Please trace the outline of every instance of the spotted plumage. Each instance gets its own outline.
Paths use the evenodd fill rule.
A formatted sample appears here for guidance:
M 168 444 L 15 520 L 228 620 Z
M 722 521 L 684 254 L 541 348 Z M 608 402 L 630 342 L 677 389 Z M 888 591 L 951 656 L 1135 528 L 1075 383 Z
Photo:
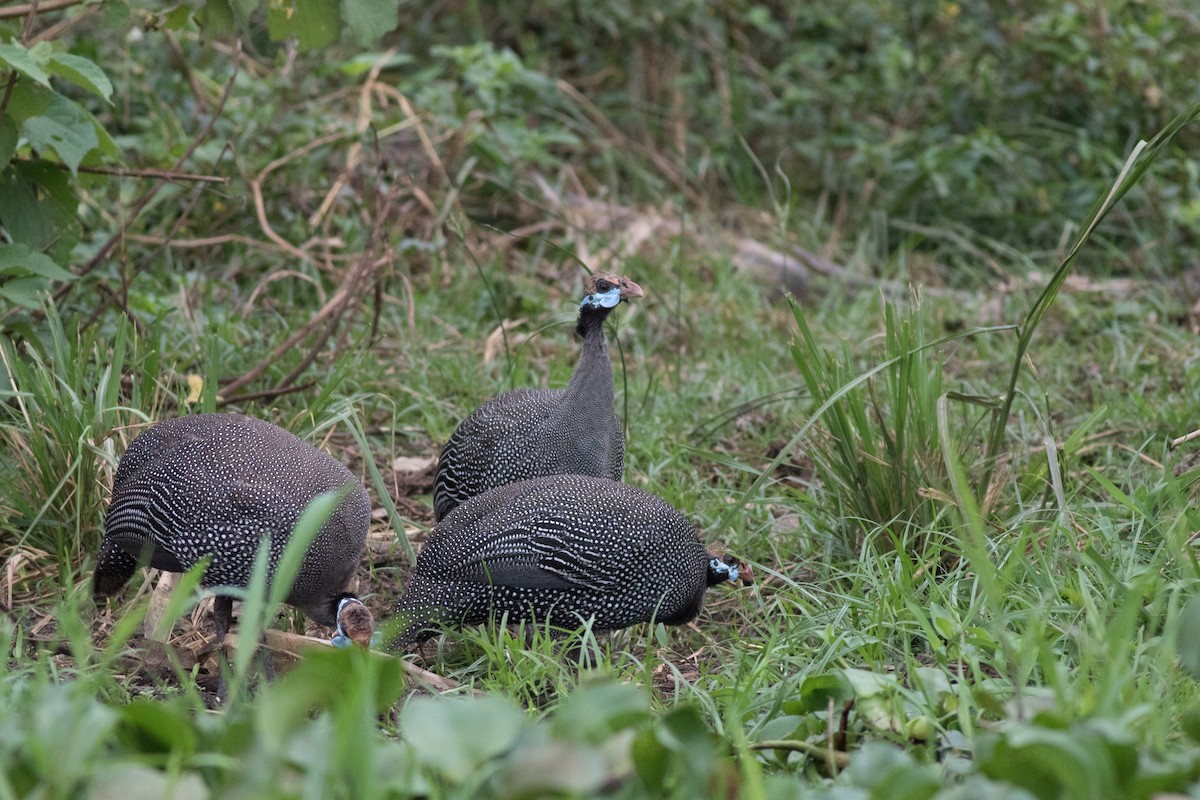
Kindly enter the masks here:
M 502 393 L 478 408 L 459 425 L 443 449 L 439 460 L 434 489 L 435 518 L 440 521 L 463 501 L 495 487 L 540 476 L 560 474 L 596 475 L 619 481 L 623 475 L 625 445 L 622 429 L 614 410 L 613 369 L 607 353 L 604 326 L 607 316 L 621 301 L 644 296 L 640 287 L 630 279 L 605 272 L 588 277 L 575 331 L 583 339 L 581 355 L 566 389 L 519 389 Z
M 575 475 L 545 476 L 492 489 L 463 503 L 436 526 L 420 554 L 413 574 L 396 608 L 406 619 L 406 628 L 390 646 L 398 648 L 428 639 L 441 627 L 483 622 L 506 613 L 510 622 L 528 620 L 572 629 L 589 618 L 599 630 L 617 629 L 653 619 L 666 624 L 683 624 L 699 614 L 707 586 L 739 578 L 738 564 L 730 559 L 721 560 L 706 551 L 690 523 L 663 499 L 607 478 Z
M 118 464 L 93 583 L 97 599 L 114 593 L 129 580 L 140 561 L 154 567 L 175 572 L 187 570 L 206 557 L 212 557 L 200 585 L 247 587 L 262 537 L 269 537 L 269 569 L 272 576 L 297 521 L 311 500 L 322 493 L 350 486 L 346 496 L 311 543 L 286 601 L 322 625 L 347 627 L 347 635 L 358 642 L 371 637 L 369 613 L 359 602 L 341 603 L 361 557 L 370 517 L 370 502 L 365 490 L 344 465 L 290 433 L 263 420 L 236 414 L 205 414 L 166 420 L 146 430 L 131 443 Z M 219 636 L 228 631 L 231 599 L 219 596 L 214 615 Z

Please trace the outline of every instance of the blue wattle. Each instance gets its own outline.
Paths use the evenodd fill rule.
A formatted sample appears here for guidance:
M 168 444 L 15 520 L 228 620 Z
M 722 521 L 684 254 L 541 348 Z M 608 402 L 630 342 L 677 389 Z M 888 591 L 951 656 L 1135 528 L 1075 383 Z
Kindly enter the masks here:
M 613 308 L 620 303 L 620 287 L 614 287 L 607 292 L 585 295 L 580 305 L 583 307 L 589 306 L 594 307 Z

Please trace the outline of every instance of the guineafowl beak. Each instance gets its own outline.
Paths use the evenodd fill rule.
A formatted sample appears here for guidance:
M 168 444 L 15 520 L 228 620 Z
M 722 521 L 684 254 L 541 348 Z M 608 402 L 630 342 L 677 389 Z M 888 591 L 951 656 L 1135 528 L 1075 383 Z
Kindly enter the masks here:
M 644 297 L 644 293 L 640 286 L 628 278 L 621 278 L 619 282 L 621 300 L 627 300 Z
M 374 632 L 375 625 L 373 614 L 361 602 L 354 598 L 345 598 L 340 601 L 337 617 L 337 634 L 334 638 L 336 642 L 341 637 L 364 648 L 369 648 Z

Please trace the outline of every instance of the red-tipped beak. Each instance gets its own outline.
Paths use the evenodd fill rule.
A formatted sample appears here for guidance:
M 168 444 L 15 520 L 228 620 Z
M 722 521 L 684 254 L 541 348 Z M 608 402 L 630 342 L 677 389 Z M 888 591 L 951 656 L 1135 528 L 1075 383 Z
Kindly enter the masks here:
M 752 571 L 749 566 L 743 562 L 738 563 L 739 580 L 745 585 L 753 585 L 754 581 L 754 577 Z

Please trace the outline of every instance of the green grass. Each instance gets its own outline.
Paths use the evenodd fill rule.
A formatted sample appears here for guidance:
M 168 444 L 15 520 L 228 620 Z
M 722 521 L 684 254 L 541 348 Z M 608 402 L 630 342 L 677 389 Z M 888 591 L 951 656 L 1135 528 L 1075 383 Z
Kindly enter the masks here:
M 673 6 L 657 21 L 616 17 L 603 36 L 634 40 L 633 54 L 593 53 L 606 67 L 585 97 L 609 117 L 552 88 L 554 75 L 578 81 L 593 34 L 569 25 L 534 38 L 510 12 L 460 3 L 401 32 L 422 55 L 385 76 L 415 102 L 443 175 L 396 105 L 379 102 L 361 166 L 349 171 L 323 227 L 307 224 L 340 173 L 348 144 L 297 151 L 331 129 L 352 130 L 361 86 L 344 53 L 299 59 L 293 83 L 274 72 L 287 53 L 268 48 L 240 82 L 217 131 L 239 145 L 230 186 L 201 192 L 179 237 L 236 234 L 222 245 L 164 247 L 136 238 L 58 304 L 0 318 L 0 797 L 79 797 L 139 786 L 149 797 L 500 797 L 1137 798 L 1200 794 L 1200 625 L 1196 442 L 1172 451 L 1168 441 L 1198 427 L 1200 343 L 1183 269 L 1194 250 L 1194 174 L 1183 167 L 1194 132 L 1153 109 L 1167 133 L 1119 171 L 1127 151 L 1063 93 L 1075 72 L 1038 72 L 1049 52 L 1069 66 L 1094 31 L 1061 9 L 1001 24 L 974 7 L 917 7 L 955 45 L 909 64 L 901 56 L 930 30 L 885 3 L 856 4 L 856 28 L 815 7 L 781 21 L 747 7 L 727 20 Z M 347 459 L 381 510 L 359 588 L 376 612 L 391 607 L 429 518 L 427 489 L 399 483 L 390 466 L 398 456 L 432 457 L 460 420 L 483 400 L 512 386 L 564 386 L 573 367 L 580 252 L 639 281 L 648 296 L 614 313 L 610 341 L 628 446 L 626 479 L 681 508 L 702 535 L 753 564 L 753 588 L 714 588 L 696 625 L 555 637 L 489 625 L 448 634 L 408 659 L 459 685 L 441 692 L 409 677 L 395 657 L 351 651 L 311 653 L 271 684 L 259 680 L 252 645 L 261 626 L 294 623 L 254 591 L 229 673 L 231 699 L 217 712 L 191 655 L 199 639 L 194 575 L 175 589 L 163 617 L 174 632 L 163 667 L 141 630 L 150 588 L 136 580 L 109 608 L 92 608 L 88 584 L 115 462 L 144 422 L 219 406 L 223 390 L 312 317 L 382 230 L 390 253 L 326 341 L 309 338 L 268 365 L 226 408 L 263 416 Z M 194 88 L 149 46 L 123 81 L 149 154 L 177 149 Z M 978 33 L 1022 34 L 1017 63 L 1066 106 L 1061 119 L 1039 121 L 985 53 L 978 87 L 954 65 Z M 842 279 L 814 276 L 794 305 L 730 254 L 739 237 L 782 251 L 796 244 L 845 265 Z M 1136 57 L 1083 73 L 1108 119 L 1145 109 Z M 249 213 L 247 179 L 286 155 L 264 192 L 274 230 L 291 243 L 313 243 L 305 259 L 278 250 Z M 693 110 L 670 104 L 670 77 L 696 87 L 725 70 L 738 132 L 717 125 L 723 95 L 713 90 Z M 122 191 L 114 181 L 85 198 L 83 248 L 102 235 Z M 163 235 L 193 196 L 172 188 L 130 230 Z M 830 45 L 771 62 L 754 47 L 790 35 Z M 523 58 L 471 43 L 435 29 L 450 24 L 520 46 Z M 504 321 L 522 321 L 485 362 L 486 341 Z M 218 146 L 205 148 L 193 168 L 223 170 Z M 1135 31 L 1120 9 L 1122 52 L 1137 50 Z M 645 223 L 648 239 L 626 254 L 619 247 Z M 314 350 L 290 391 L 272 393 Z M 1147 31 L 1184 24 L 1148 13 Z M 1046 197 L 1028 177 L 1049 171 Z M 644 43 L 671 29 L 658 54 Z M 184 34 L 184 52 L 210 52 Z

